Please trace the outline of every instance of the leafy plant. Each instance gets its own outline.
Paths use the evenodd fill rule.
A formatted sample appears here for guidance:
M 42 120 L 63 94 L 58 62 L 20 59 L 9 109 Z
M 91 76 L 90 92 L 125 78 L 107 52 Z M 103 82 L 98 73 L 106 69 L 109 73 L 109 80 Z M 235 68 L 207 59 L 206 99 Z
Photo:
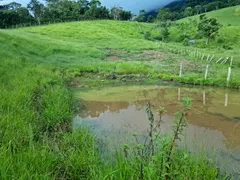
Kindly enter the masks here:
M 159 115 L 159 119 L 157 121 L 155 120 L 152 108 L 154 108 L 151 103 L 147 103 L 146 112 L 148 116 L 149 128 L 147 134 L 144 136 L 138 135 L 135 131 L 132 135 L 134 142 L 132 145 L 128 144 L 124 144 L 123 152 L 125 161 L 131 168 L 135 175 L 131 177 L 138 179 L 180 179 L 185 176 L 181 174 L 187 169 L 191 169 L 189 162 L 191 162 L 191 158 L 188 153 L 182 152 L 177 146 L 177 142 L 181 140 L 184 130 L 187 126 L 187 121 L 191 108 L 191 99 L 185 98 L 183 102 L 183 106 L 180 111 L 176 113 L 176 118 L 173 122 L 172 130 L 174 134 L 171 136 L 161 133 L 161 122 L 164 114 L 167 113 L 166 109 L 160 105 L 156 110 L 157 114 Z M 212 171 L 206 174 L 205 178 L 206 177 L 216 177 L 216 171 Z
M 198 25 L 198 32 L 205 36 L 206 38 L 206 45 L 208 45 L 210 39 L 215 37 L 217 34 L 222 25 L 219 23 L 218 22 L 216 18 L 209 18 L 204 15 L 201 15 L 200 18 L 200 23 Z
M 151 40 L 151 33 L 152 32 L 148 31 L 144 33 L 144 39 L 149 40 Z

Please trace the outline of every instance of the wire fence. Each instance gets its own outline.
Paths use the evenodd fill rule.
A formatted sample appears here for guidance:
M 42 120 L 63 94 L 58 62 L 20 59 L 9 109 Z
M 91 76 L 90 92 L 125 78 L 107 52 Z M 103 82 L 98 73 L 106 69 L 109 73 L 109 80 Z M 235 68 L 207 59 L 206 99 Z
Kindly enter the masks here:
M 232 56 L 227 56 L 225 57 L 213 54 L 208 54 L 203 52 L 198 49 L 189 47 L 184 48 L 180 48 L 175 46 L 169 45 L 165 43 L 161 43 L 161 46 L 164 51 L 167 52 L 174 54 L 181 58 L 181 60 L 179 60 L 179 64 L 175 63 L 169 65 L 164 68 L 168 70 L 169 71 L 170 70 L 172 74 L 177 75 L 180 77 L 189 76 L 195 74 L 198 77 L 204 78 L 206 80 L 209 78 L 217 78 L 221 79 L 225 78 L 227 83 L 228 84 L 231 79 L 232 74 L 232 70 L 234 57 Z

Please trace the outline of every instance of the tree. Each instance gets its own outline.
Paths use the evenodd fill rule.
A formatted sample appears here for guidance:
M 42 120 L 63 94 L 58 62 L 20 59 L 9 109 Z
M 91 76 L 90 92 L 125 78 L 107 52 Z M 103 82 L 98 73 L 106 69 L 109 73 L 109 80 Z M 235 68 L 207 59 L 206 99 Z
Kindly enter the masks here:
M 152 23 L 154 22 L 154 18 L 151 14 L 150 16 L 149 14 L 147 22 Z
M 19 17 L 19 22 L 17 23 L 22 24 L 28 24 L 32 22 L 33 18 L 27 9 L 28 8 L 23 7 L 19 7 L 21 8 L 16 9 L 16 11 Z
M 123 8 L 122 7 L 118 7 L 117 6 L 113 7 L 110 11 L 111 11 L 111 16 L 112 16 L 114 20 L 120 20 L 121 12 L 122 14 Z
M 195 5 L 195 10 L 197 15 L 201 13 L 202 9 L 202 6 L 201 5 L 197 5 L 196 7 Z
M 170 34 L 168 28 L 169 27 L 165 27 L 161 29 L 161 34 L 163 42 L 164 41 L 166 41 Z
M 172 19 L 171 17 L 172 21 L 175 21 L 184 17 L 183 13 L 179 12 L 172 12 Z
M 80 14 L 84 15 L 86 11 L 90 8 L 90 4 L 89 1 L 85 0 L 78 0 L 78 4 L 80 4 Z
M 37 0 L 31 0 L 29 4 L 27 6 L 28 9 L 33 12 L 34 16 L 40 26 L 41 23 L 41 18 L 43 14 L 43 11 L 44 5 Z
M 208 7 L 209 6 L 205 5 L 203 7 L 205 14 L 208 10 Z
M 209 11 L 217 10 L 217 9 L 226 7 L 226 6 L 223 2 L 219 1 L 214 1 L 216 2 L 213 2 L 206 4 L 205 8 Z
M 144 22 L 145 16 L 143 16 L 147 13 L 146 12 L 145 10 L 140 10 L 139 13 L 139 15 L 134 19 L 139 22 Z
M 194 15 L 193 14 L 193 9 L 190 7 L 186 7 L 188 8 L 185 8 L 184 12 L 184 16 L 187 17 Z
M 96 0 L 91 0 L 90 3 L 90 8 L 86 11 L 85 16 L 89 19 L 109 19 L 110 15 L 109 10 L 105 7 L 101 6 L 101 5 L 100 1 Z
M 184 22 L 177 25 L 177 30 L 179 35 L 180 33 L 180 38 L 179 40 L 183 41 L 185 39 L 189 39 L 187 40 L 194 38 L 194 37 L 196 34 L 196 28 L 198 24 L 197 21 L 190 18 L 189 18 L 187 22 Z
M 94 6 L 98 7 L 101 6 L 101 2 L 97 0 L 91 0 L 89 4 L 90 6 Z
M 218 23 L 216 18 L 209 18 L 204 15 L 203 15 L 201 16 L 200 17 L 200 23 L 198 25 L 198 32 L 204 36 L 206 37 L 206 45 L 208 45 L 210 39 L 215 37 L 216 36 L 218 32 L 221 27 L 221 24 Z
M 158 14 L 157 17 L 158 20 L 163 21 L 171 20 L 172 18 L 172 13 L 169 8 L 163 8 L 157 11 Z
M 236 16 L 240 16 L 240 8 L 236 8 L 238 9 L 235 9 L 235 14 Z
M 125 11 L 123 10 L 120 15 L 120 19 L 123 20 L 128 21 L 132 19 L 133 15 L 130 11 Z
M 160 29 L 160 34 L 162 38 L 162 41 L 166 41 L 170 34 L 169 29 L 169 28 L 172 24 L 172 21 L 158 21 L 157 23 L 157 27 L 159 31 Z

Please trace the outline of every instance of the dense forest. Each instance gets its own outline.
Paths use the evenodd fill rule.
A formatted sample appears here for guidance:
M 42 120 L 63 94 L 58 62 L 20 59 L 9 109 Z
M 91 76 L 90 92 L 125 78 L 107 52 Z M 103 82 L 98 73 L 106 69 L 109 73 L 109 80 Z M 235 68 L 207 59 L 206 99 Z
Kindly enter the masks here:
M 208 12 L 219 9 L 233 6 L 238 5 L 240 4 L 240 0 L 184 0 L 182 1 L 177 1 L 173 2 L 168 5 L 163 9 L 160 11 L 157 9 L 147 13 L 145 17 L 150 17 L 150 19 L 151 19 L 158 16 L 158 19 L 163 19 L 167 18 L 169 20 L 176 20 L 195 15 Z M 162 18 L 161 17 L 161 16 L 166 16 Z
M 119 7 L 115 7 L 108 9 L 104 6 L 101 5 L 100 1 L 94 0 L 89 1 L 87 0 L 70 1 L 68 0 L 47 0 L 45 5 L 37 0 L 31 0 L 27 6 L 28 7 L 22 7 L 22 5 L 18 3 L 14 2 L 4 5 L 0 6 L 0 28 L 6 28 L 11 27 L 16 25 L 25 26 L 33 25 L 38 24 L 38 25 L 42 24 L 59 22 L 76 21 L 82 20 L 105 19 L 130 20 L 132 16 L 131 12 L 123 10 L 123 8 Z
M 51 0 L 46 0 L 45 5 L 37 0 L 31 0 L 27 6 L 28 7 L 23 7 L 21 4 L 14 2 L 8 4 L 0 5 L 0 28 L 8 28 L 22 26 L 26 26 L 37 25 L 60 22 L 76 21 L 85 20 L 104 19 L 127 20 L 131 20 L 133 19 L 140 22 L 147 21 L 151 23 L 157 20 L 163 21 L 168 20 L 174 21 L 182 18 L 190 16 L 207 12 L 218 9 L 236 5 L 240 4 L 240 0 L 194 0 L 176 1 L 170 4 L 163 8 L 148 13 L 144 10 L 139 10 L 139 15 L 135 17 L 130 11 L 125 11 L 122 7 L 116 6 L 110 9 L 109 9 L 102 5 L 100 1 L 96 0 Z

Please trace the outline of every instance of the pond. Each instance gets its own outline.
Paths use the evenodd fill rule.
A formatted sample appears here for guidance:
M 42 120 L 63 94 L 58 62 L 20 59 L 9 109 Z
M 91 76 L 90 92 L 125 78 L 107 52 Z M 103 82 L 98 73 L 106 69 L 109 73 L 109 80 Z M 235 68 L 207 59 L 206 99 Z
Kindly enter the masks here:
M 240 177 L 240 91 L 236 90 L 207 87 L 170 86 L 144 86 L 120 86 L 99 88 L 87 89 L 75 89 L 75 95 L 81 102 L 85 106 L 85 110 L 79 114 L 79 118 L 75 118 L 73 125 L 77 125 L 80 121 L 85 120 L 94 125 L 96 129 L 110 132 L 123 130 L 145 132 L 149 125 L 145 109 L 146 105 L 149 101 L 154 105 L 153 112 L 160 105 L 164 107 L 167 111 L 162 120 L 161 129 L 162 133 L 171 133 L 172 120 L 174 119 L 174 113 L 180 109 L 184 97 L 188 97 L 192 99 L 192 108 L 191 113 L 188 119 L 188 124 L 182 144 L 186 146 L 192 151 L 199 149 L 205 150 L 213 153 L 217 158 L 220 167 Z M 158 120 L 158 116 L 155 112 L 155 119 Z

